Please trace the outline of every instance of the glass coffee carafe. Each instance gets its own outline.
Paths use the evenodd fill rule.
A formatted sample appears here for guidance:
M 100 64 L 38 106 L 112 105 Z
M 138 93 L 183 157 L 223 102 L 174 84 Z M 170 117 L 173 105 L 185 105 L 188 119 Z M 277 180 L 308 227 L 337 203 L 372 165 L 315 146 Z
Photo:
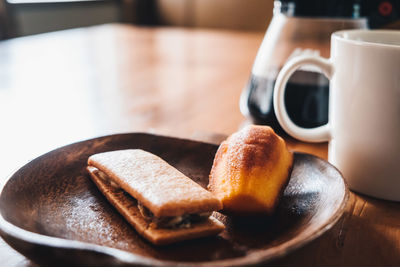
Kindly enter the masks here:
M 282 131 L 275 117 L 272 98 L 275 81 L 280 70 L 287 60 L 294 56 L 314 54 L 329 57 L 330 37 L 333 32 L 344 29 L 367 28 L 367 19 L 360 17 L 361 7 L 360 1 L 343 0 L 339 1 L 329 0 L 302 0 L 285 1 L 274 1 L 274 15 L 257 55 L 253 66 L 251 76 L 241 95 L 240 106 L 242 113 L 252 118 L 254 123 L 270 125 L 278 131 Z M 285 102 L 289 115 L 293 122 L 302 127 L 308 128 L 317 127 L 328 122 L 329 82 L 325 76 L 312 66 L 305 66 L 294 73 L 287 85 Z

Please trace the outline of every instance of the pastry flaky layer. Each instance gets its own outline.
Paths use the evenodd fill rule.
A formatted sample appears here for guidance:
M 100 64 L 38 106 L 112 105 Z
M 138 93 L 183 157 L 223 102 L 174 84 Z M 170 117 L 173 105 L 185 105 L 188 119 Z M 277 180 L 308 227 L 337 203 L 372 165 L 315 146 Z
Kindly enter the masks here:
M 211 216 L 212 212 L 222 209 L 222 204 L 218 198 L 184 175 L 157 156 L 139 149 L 132 149 L 107 152 L 93 155 L 89 158 L 87 169 L 92 180 L 107 199 L 136 230 L 140 234 L 154 244 L 163 245 L 185 240 L 217 234 L 225 228 L 223 224 Z
M 156 155 L 150 153 L 139 149 L 128 149 L 101 153 L 90 156 L 88 160 L 88 165 L 95 167 L 103 172 L 114 182 L 133 197 L 138 200 L 157 217 L 166 216 L 177 216 L 189 213 L 198 213 L 221 210 L 222 205 L 219 199 Z
M 293 163 L 293 155 L 287 148 L 284 140 L 275 133 L 272 128 L 265 126 L 259 126 L 251 125 L 232 135 L 221 144 L 216 154 L 210 175 L 210 179 L 208 187 L 223 203 L 223 211 L 230 214 L 248 216 L 271 215 L 278 203 L 281 195 L 284 189 L 288 183 Z

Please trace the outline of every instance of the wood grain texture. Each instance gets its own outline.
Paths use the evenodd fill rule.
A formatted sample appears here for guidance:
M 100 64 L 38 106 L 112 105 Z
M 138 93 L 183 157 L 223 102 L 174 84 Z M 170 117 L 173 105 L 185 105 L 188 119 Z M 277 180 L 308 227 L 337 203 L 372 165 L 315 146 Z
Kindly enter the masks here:
M 239 112 L 238 103 L 241 90 L 246 83 L 258 48 L 264 34 L 228 31 L 191 30 L 175 28 L 138 28 L 122 25 L 105 25 L 95 27 L 72 30 L 21 38 L 0 43 L 0 67 L 1 71 L 0 88 L 0 180 L 4 180 L 11 172 L 28 160 L 59 146 L 97 136 L 120 132 L 144 131 L 209 141 L 217 143 L 247 122 Z M 344 218 L 335 227 L 307 246 L 276 262 L 276 266 L 400 266 L 400 204 L 352 194 Z M 327 158 L 327 144 L 307 144 L 285 137 L 290 148 Z M 30 266 L 29 262 L 2 242 L 0 246 L 0 257 L 7 266 Z
M 0 160 L 3 166 L 0 175 L 5 176 L 23 163 L 53 148 L 80 140 L 102 135 L 123 132 L 145 131 L 183 137 L 189 137 L 197 132 L 213 132 L 227 134 L 234 132 L 244 119 L 238 108 L 239 95 L 248 78 L 252 63 L 262 39 L 262 34 L 230 31 L 198 30 L 171 28 L 140 28 L 124 25 L 106 25 L 97 27 L 70 30 L 15 39 L 0 43 L 0 67 L 1 71 L 0 88 L 1 151 Z

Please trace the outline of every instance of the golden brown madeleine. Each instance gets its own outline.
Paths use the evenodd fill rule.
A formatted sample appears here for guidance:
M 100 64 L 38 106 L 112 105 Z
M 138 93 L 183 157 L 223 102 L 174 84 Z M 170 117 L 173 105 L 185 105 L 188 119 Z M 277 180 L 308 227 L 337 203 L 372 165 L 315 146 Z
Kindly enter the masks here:
M 285 141 L 274 132 L 273 129 L 267 126 L 259 126 L 251 125 L 232 135 L 221 144 L 216 154 L 210 175 L 210 179 L 208 187 L 223 203 L 223 211 L 229 214 L 243 216 L 256 216 L 271 215 L 278 203 L 280 197 L 289 180 L 293 162 L 293 155 L 287 148 Z

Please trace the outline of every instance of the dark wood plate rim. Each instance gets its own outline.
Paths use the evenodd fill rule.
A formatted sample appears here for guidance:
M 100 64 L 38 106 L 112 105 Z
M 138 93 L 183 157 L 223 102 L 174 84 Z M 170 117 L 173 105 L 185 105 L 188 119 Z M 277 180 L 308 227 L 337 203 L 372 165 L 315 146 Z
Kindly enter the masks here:
M 298 236 L 280 245 L 281 250 L 273 252 L 271 248 L 261 252 L 251 254 L 238 258 L 220 260 L 203 262 L 187 262 L 165 261 L 139 255 L 118 249 L 93 244 L 80 241 L 71 240 L 43 235 L 28 231 L 13 224 L 5 220 L 0 212 L 0 234 L 6 242 L 12 245 L 9 241 L 9 238 L 18 240 L 28 244 L 57 249 L 77 250 L 81 252 L 93 252 L 114 258 L 117 262 L 134 266 L 138 265 L 143 266 L 211 266 L 242 266 L 249 266 L 267 262 L 282 257 L 295 250 L 307 244 L 320 236 L 335 225 L 342 216 L 349 198 L 349 190 L 347 184 L 339 170 L 334 166 L 325 160 L 314 155 L 301 152 L 295 152 L 293 153 L 307 155 L 323 161 L 336 170 L 343 180 L 344 186 L 344 194 L 341 204 L 328 220 L 312 233 L 306 237 L 300 239 Z M 156 137 L 164 137 L 184 140 L 193 142 L 216 145 L 211 143 L 202 142 L 195 140 L 137 132 L 132 133 L 127 133 L 107 135 L 89 139 L 69 144 L 50 151 L 39 156 L 41 157 L 56 150 L 64 148 L 68 146 L 113 136 L 126 135 L 146 135 Z M 0 185 L 0 196 L 4 187 L 14 174 L 20 170 L 20 167 L 5 179 Z M 21 168 L 30 162 L 31 160 L 21 166 Z

